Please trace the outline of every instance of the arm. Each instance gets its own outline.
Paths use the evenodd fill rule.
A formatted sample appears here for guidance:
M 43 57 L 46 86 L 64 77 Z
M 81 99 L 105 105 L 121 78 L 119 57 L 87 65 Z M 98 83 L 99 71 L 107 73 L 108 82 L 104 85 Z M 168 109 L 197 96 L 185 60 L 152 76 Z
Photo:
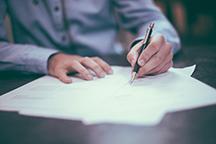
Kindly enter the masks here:
M 152 0 L 135 0 L 137 1 L 131 0 L 114 0 L 116 6 L 116 10 L 120 20 L 120 24 L 127 29 L 133 33 L 137 34 L 137 38 L 132 44 L 131 49 L 127 56 L 127 59 L 133 68 L 136 62 L 137 61 L 140 66 L 138 73 L 138 77 L 142 77 L 146 75 L 158 74 L 166 72 L 169 68 L 173 66 L 173 60 L 172 62 L 173 54 L 176 53 L 180 48 L 180 41 L 178 36 L 175 30 L 162 13 L 155 5 Z M 149 44 L 138 58 L 138 52 L 141 46 L 141 39 L 143 39 L 144 34 L 150 22 L 155 22 L 155 28 Z
M 57 52 L 55 50 L 39 47 L 32 45 L 13 44 L 9 43 L 6 37 L 6 31 L 3 22 L 7 12 L 7 9 L 6 4 L 4 0 L 0 0 L 0 70 L 17 70 L 33 72 L 38 73 L 43 73 L 47 74 L 47 61 L 50 55 Z
M 99 58 L 95 57 L 87 58 L 89 57 L 80 57 L 82 56 L 64 54 L 52 49 L 35 46 L 34 45 L 14 44 L 9 43 L 6 37 L 6 32 L 3 23 L 4 18 L 6 14 L 6 4 L 4 0 L 0 0 L 0 70 L 16 70 L 27 71 L 31 72 L 48 74 L 52 76 L 56 77 L 65 83 L 72 83 L 71 78 L 67 74 L 70 72 L 77 72 L 80 74 L 80 78 L 87 80 L 93 80 L 93 75 L 87 70 L 90 69 L 99 77 L 103 77 L 107 74 L 111 74 L 112 70 L 110 66 L 105 62 Z
M 152 1 L 153 0 L 135 0 L 137 1 L 131 0 L 114 0 L 115 8 L 120 24 L 121 25 L 128 30 L 133 33 L 137 35 L 137 38 L 132 44 L 133 47 L 140 39 L 142 39 L 145 32 L 149 23 L 153 21 L 155 22 L 155 28 L 153 34 L 153 35 L 158 34 L 158 33 L 163 35 L 168 42 L 172 45 L 173 51 L 175 54 L 180 48 L 180 40 L 178 36 L 178 35 L 173 27 L 170 23 L 162 13 L 155 5 Z

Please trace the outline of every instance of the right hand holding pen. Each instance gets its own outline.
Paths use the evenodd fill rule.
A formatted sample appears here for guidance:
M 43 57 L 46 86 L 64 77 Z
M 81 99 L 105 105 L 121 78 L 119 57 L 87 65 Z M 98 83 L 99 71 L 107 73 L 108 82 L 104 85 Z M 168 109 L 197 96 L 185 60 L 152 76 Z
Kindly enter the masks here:
M 112 70 L 109 64 L 108 64 L 104 61 L 101 59 L 97 57 L 83 57 L 76 55 L 71 55 L 60 53 L 59 53 L 52 55 L 48 62 L 48 74 L 52 76 L 56 77 L 65 83 L 70 83 L 72 82 L 71 78 L 67 75 L 69 72 L 75 72 L 79 73 L 80 77 L 81 78 L 85 80 L 92 80 L 93 78 L 93 76 L 88 69 L 92 70 L 96 75 L 96 76 L 100 78 L 105 77 L 106 74 L 112 74 Z
M 141 54 L 138 59 L 138 51 L 140 48 L 142 44 L 142 42 L 140 42 L 133 47 L 130 51 L 127 56 L 127 58 L 133 69 L 137 59 L 138 61 L 138 65 L 139 63 L 140 67 L 138 74 L 138 77 L 142 77 L 146 75 L 154 75 L 166 72 L 169 68 L 173 66 L 173 62 L 172 60 L 173 56 L 172 47 L 170 43 L 166 41 L 163 35 L 157 34 L 151 38 L 149 45 L 146 48 Z

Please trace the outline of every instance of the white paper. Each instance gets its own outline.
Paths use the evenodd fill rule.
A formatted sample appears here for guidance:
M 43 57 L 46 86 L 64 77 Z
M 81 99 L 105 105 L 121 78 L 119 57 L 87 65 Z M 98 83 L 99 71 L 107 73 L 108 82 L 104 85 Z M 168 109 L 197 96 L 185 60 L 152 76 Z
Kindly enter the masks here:
M 130 67 L 121 67 L 113 66 L 114 74 L 101 79 L 96 78 L 92 81 L 86 81 L 76 78 L 72 78 L 74 83 L 70 84 L 64 84 L 58 80 L 49 76 L 45 76 L 6 94 L 0 97 L 0 110 L 17 111 L 22 114 L 28 115 L 67 119 L 80 120 L 88 124 L 101 123 L 105 122 L 110 123 L 120 123 L 144 125 L 153 125 L 159 123 L 165 113 L 169 112 L 182 110 L 200 107 L 216 103 L 216 90 L 190 77 L 196 67 L 194 66 L 182 69 L 176 69 L 172 68 L 166 73 L 155 76 L 148 76 L 141 79 L 137 79 L 131 86 L 128 82 L 130 78 Z

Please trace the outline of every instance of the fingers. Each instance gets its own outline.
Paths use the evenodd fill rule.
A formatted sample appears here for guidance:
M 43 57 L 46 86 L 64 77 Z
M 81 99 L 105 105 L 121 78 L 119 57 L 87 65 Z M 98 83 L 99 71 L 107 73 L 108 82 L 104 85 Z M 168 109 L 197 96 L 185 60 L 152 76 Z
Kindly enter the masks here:
M 165 43 L 165 40 L 163 36 L 158 34 L 159 35 L 155 35 L 152 39 L 151 37 L 151 41 L 149 45 L 141 54 L 139 58 L 139 60 L 138 57 L 138 52 L 142 45 L 142 41 L 141 41 L 132 48 L 130 52 L 129 52 L 127 56 L 127 60 L 128 60 L 132 67 L 134 67 L 134 66 L 138 58 L 138 64 L 141 66 L 142 66 L 149 61 L 150 58 L 159 51 L 161 46 Z
M 156 73 L 156 72 L 160 71 L 161 67 L 162 67 L 168 62 L 166 61 L 171 61 L 172 59 L 172 55 L 170 55 L 171 51 L 169 47 L 170 46 L 166 46 L 162 47 L 160 51 L 153 56 L 145 65 L 141 67 L 138 73 L 138 76 L 142 76 L 148 74 Z
M 64 83 L 68 84 L 72 82 L 72 79 L 68 76 L 67 75 L 67 71 L 65 70 L 60 70 L 56 72 L 56 74 L 57 78 L 63 82 Z
M 100 78 L 106 77 L 104 76 L 107 74 L 112 74 L 113 71 L 112 70 L 110 66 L 105 62 L 101 59 L 97 57 L 90 58 L 88 57 L 84 57 L 81 61 L 82 64 L 86 67 L 90 69 L 94 72 L 95 72 L 96 76 Z
M 168 63 L 158 72 L 158 74 L 163 73 L 167 71 L 168 71 L 169 68 L 173 66 L 173 62 L 172 61 Z
M 142 41 L 141 41 L 135 45 L 130 51 L 127 56 L 127 59 L 129 63 L 130 63 L 133 68 L 138 58 L 138 52 L 142 45 Z
M 113 72 L 113 71 L 110 65 L 101 59 L 97 57 L 93 57 L 93 59 L 96 63 L 100 65 L 103 70 L 108 74 L 112 74 Z
M 97 77 L 101 78 L 105 77 L 106 74 L 112 74 L 112 69 L 109 64 L 108 64 L 104 61 L 101 59 L 97 57 L 83 57 L 78 61 L 74 61 L 74 62 L 69 65 L 71 65 L 71 69 L 69 70 L 76 71 L 82 75 L 80 77 L 87 80 L 91 80 L 93 79 L 93 75 L 87 70 L 89 69 L 95 73 Z
M 67 63 L 67 60 L 68 56 L 64 54 L 60 53 L 55 53 L 57 54 L 51 55 L 51 56 L 48 60 L 48 74 L 52 76 L 56 77 L 60 80 L 65 83 L 70 83 L 72 82 L 71 78 L 67 76 L 67 69 L 65 67 L 65 63 Z M 64 61 L 64 62 L 62 61 L 63 59 Z
M 165 41 L 164 37 L 160 35 L 157 35 L 153 37 L 150 43 L 146 49 L 142 52 L 138 60 L 138 64 L 141 66 L 143 66 L 149 61 L 151 57 L 157 53 L 159 51 L 160 51 L 161 46 L 165 43 Z
M 48 61 L 48 74 L 55 77 L 59 78 L 62 82 L 66 83 L 70 83 L 72 82 L 71 78 L 66 75 L 70 72 L 77 72 L 79 73 L 79 77 L 86 80 L 92 80 L 93 78 L 93 76 L 88 69 L 90 69 L 99 77 L 103 77 L 107 74 L 109 73 L 110 75 L 112 72 L 112 70 L 110 66 L 105 62 L 99 58 L 95 57 L 91 58 L 85 57 L 84 58 L 80 56 L 74 55 L 69 55 L 61 53 L 59 53 L 50 57 Z
M 101 78 L 105 77 L 106 73 L 98 63 L 97 63 L 92 59 L 88 57 L 86 57 L 82 59 L 81 63 L 86 67 L 90 69 L 94 72 L 95 72 L 96 76 L 100 78 Z
M 92 74 L 78 61 L 76 60 L 74 60 L 70 62 L 68 66 L 70 69 L 70 70 L 75 71 L 79 73 L 81 78 L 87 80 L 92 80 L 93 78 Z
M 141 67 L 139 71 L 138 76 L 140 76 L 140 77 L 144 75 L 157 73 L 162 67 L 170 61 L 172 61 L 172 57 L 171 46 L 170 44 L 165 44 L 159 51 L 159 52 L 154 55 L 145 65 Z
M 168 43 L 165 41 L 164 37 L 160 35 L 157 35 L 153 37 L 149 45 L 141 54 L 138 60 L 138 64 L 141 66 L 138 73 L 138 77 L 142 77 L 143 75 L 152 74 L 158 74 L 162 72 L 166 71 L 173 65 L 172 60 L 173 56 L 172 51 L 172 46 Z
M 169 63 L 174 63 L 172 62 L 173 56 L 172 52 L 171 52 L 167 55 L 169 56 L 166 56 L 165 60 L 158 66 L 147 73 L 145 74 L 154 74 L 155 75 L 156 74 L 160 74 L 161 69 L 166 65 Z M 168 67 L 167 71 L 169 69 Z

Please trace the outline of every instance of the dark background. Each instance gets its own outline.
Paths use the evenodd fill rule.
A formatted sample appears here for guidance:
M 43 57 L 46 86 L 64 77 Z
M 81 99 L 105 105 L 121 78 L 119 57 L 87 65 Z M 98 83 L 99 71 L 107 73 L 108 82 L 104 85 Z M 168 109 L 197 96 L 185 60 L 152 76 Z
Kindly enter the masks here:
M 157 4 L 162 10 L 168 18 L 174 25 L 178 31 L 182 39 L 184 45 L 199 45 L 201 44 L 206 45 L 215 45 L 216 43 L 215 38 L 216 26 L 215 28 L 216 22 L 216 1 L 212 0 L 155 0 Z

